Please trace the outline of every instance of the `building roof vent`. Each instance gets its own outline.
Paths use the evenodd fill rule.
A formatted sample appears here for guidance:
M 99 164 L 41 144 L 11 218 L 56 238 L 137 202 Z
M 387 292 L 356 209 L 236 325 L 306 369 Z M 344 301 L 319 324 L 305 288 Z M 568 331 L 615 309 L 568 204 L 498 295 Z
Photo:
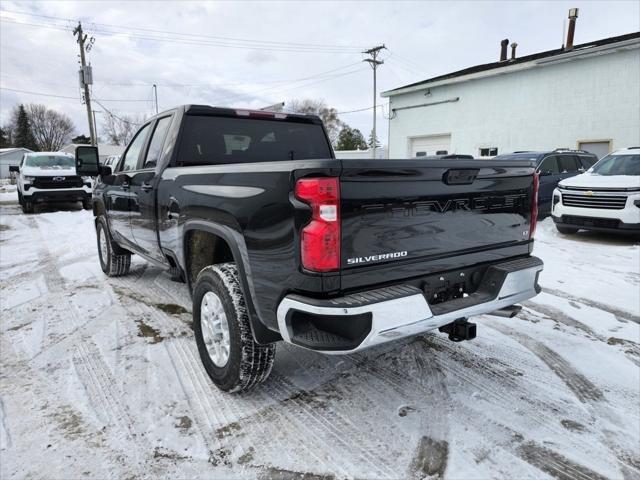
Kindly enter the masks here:
M 501 46 L 500 61 L 502 62 L 507 60 L 507 50 L 509 42 L 508 38 L 501 41 Z
M 569 25 L 567 35 L 565 50 L 569 50 L 573 49 L 573 46 L 575 30 L 576 21 L 578 17 L 579 9 L 577 8 L 571 8 L 569 11 Z
M 510 46 L 511 46 L 511 61 L 514 61 L 516 58 L 516 49 L 518 45 L 516 42 L 512 42 Z

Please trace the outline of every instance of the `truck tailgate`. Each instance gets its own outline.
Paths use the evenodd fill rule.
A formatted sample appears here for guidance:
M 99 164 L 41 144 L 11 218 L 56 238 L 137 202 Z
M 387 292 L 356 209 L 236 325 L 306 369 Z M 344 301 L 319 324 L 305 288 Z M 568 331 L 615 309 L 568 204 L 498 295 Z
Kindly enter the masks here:
M 344 161 L 340 182 L 342 232 L 341 253 L 342 276 L 371 267 L 384 271 L 385 266 L 396 268 L 400 266 L 460 256 L 471 253 L 528 243 L 533 185 L 533 168 L 527 161 L 505 162 L 474 160 L 356 160 Z M 343 280 L 343 288 L 350 285 Z M 414 269 L 417 275 L 421 269 Z

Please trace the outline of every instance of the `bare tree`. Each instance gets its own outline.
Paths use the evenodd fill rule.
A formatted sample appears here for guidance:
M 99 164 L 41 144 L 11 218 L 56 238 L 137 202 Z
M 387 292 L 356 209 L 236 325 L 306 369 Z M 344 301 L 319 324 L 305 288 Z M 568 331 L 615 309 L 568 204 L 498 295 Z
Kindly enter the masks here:
M 40 104 L 28 104 L 25 108 L 38 151 L 57 151 L 70 141 L 71 136 L 75 133 L 75 126 L 68 116 L 48 108 L 44 105 Z
M 134 117 L 125 115 L 121 116 L 116 116 L 107 112 L 105 115 L 105 119 L 102 125 L 109 142 L 113 145 L 117 145 L 126 146 L 130 141 L 138 129 L 144 122 L 145 119 L 141 117 Z
M 330 140 L 334 148 L 337 143 L 340 131 L 344 123 L 338 117 L 337 109 L 327 106 L 324 100 L 305 99 L 303 100 L 293 100 L 287 103 L 287 110 L 293 113 L 312 114 L 318 115 L 322 120 Z

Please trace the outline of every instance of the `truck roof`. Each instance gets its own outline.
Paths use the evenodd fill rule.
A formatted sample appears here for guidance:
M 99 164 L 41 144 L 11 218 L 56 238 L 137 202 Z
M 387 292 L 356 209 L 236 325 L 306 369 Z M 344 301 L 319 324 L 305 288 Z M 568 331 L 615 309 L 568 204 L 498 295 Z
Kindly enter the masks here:
M 262 118 L 267 119 L 278 119 L 308 123 L 322 124 L 321 120 L 317 115 L 267 111 L 263 110 L 256 110 L 244 108 L 237 108 L 219 107 L 207 105 L 201 105 L 187 104 L 182 106 L 186 115 L 210 115 L 221 116 L 244 117 Z

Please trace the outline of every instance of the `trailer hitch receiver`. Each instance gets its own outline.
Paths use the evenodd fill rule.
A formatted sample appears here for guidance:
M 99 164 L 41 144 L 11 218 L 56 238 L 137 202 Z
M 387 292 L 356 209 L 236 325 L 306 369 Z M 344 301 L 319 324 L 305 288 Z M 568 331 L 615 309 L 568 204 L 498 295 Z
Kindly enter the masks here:
M 449 340 L 456 342 L 460 342 L 464 340 L 473 340 L 476 336 L 476 324 L 474 323 L 468 322 L 466 318 L 462 318 L 438 328 L 441 333 L 447 333 Z

